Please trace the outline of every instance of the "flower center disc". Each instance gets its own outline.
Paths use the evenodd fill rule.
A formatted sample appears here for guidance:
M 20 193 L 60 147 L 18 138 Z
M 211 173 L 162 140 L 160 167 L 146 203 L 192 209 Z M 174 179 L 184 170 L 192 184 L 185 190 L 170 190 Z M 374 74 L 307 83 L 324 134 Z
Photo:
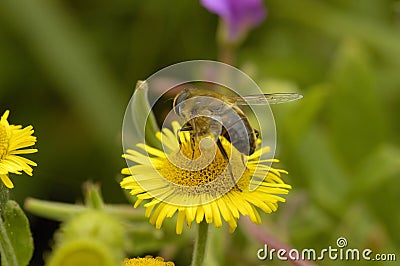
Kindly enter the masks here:
M 246 181 L 241 178 L 246 170 L 247 171 L 245 159 L 229 142 L 224 141 L 223 146 L 229 157 L 225 158 L 214 142 L 212 146 L 208 141 L 205 145 L 199 145 L 199 141 L 192 144 L 189 142 L 182 143 L 180 151 L 170 154 L 162 167 L 158 170 L 160 174 L 174 185 L 175 189 L 179 188 L 180 192 L 191 195 L 208 194 L 211 196 L 221 196 L 232 189 L 238 189 L 238 187 L 245 187 L 249 180 Z

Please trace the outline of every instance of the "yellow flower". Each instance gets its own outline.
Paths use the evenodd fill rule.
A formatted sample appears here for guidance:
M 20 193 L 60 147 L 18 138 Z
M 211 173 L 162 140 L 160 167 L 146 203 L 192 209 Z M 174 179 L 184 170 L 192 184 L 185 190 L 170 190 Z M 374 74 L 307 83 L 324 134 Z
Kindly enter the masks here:
M 160 257 L 153 258 L 152 256 L 146 256 L 145 258 L 141 258 L 127 259 L 127 257 L 124 261 L 123 266 L 173 266 L 176 265 L 172 262 L 166 262 L 165 263 L 164 258 Z
M 210 149 L 205 148 L 208 144 L 194 143 L 188 132 L 179 132 L 180 146 L 176 136 L 180 126 L 178 122 L 172 122 L 173 131 L 165 128 L 156 135 L 167 151 L 165 152 L 142 143 L 136 144 L 146 154 L 133 150 L 127 150 L 123 157 L 127 159 L 129 167 L 122 170 L 122 174 L 129 175 L 120 182 L 121 187 L 130 190 L 130 194 L 136 196 L 135 209 L 144 199 L 149 201 L 145 204 L 146 216 L 150 218 L 150 223 L 155 225 L 159 229 L 166 217 L 172 217 L 177 212 L 176 233 L 181 235 L 185 221 L 189 228 L 193 222 L 199 223 L 205 219 L 207 223 L 214 223 L 215 227 L 222 227 L 222 219 L 228 223 L 231 233 L 235 230 L 240 215 L 248 216 L 253 223 L 261 224 L 261 219 L 256 207 L 267 213 L 277 211 L 278 203 L 286 200 L 278 195 L 287 193 L 291 186 L 284 183 L 280 177 L 286 171 L 270 167 L 267 163 L 279 161 L 275 159 L 267 159 L 261 160 L 260 156 L 268 152 L 270 147 L 265 147 L 257 150 L 251 155 L 245 156 L 234 148 L 229 141 L 220 136 L 222 145 L 229 156 L 229 164 L 214 143 Z M 238 180 L 234 186 L 233 179 Z
M 24 128 L 20 125 L 10 125 L 7 120 L 9 114 L 8 109 L 2 116 L 0 120 L 0 177 L 5 186 L 12 189 L 14 186 L 8 175 L 9 173 L 22 174 L 21 170 L 32 177 L 32 170 L 31 166 L 36 166 L 36 163 L 18 155 L 24 154 L 28 154 L 37 152 L 37 149 L 27 149 L 25 148 L 36 144 L 36 137 L 32 136 L 33 132 L 33 126 L 28 126 Z

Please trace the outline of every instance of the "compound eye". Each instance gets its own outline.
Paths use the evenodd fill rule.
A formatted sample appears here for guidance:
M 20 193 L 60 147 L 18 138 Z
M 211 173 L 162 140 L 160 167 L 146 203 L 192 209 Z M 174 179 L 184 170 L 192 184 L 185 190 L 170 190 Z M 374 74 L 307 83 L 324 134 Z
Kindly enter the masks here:
M 182 114 L 181 113 L 181 103 L 190 97 L 190 93 L 187 89 L 183 90 L 183 91 L 176 95 L 174 100 L 173 105 L 174 112 L 178 115 Z

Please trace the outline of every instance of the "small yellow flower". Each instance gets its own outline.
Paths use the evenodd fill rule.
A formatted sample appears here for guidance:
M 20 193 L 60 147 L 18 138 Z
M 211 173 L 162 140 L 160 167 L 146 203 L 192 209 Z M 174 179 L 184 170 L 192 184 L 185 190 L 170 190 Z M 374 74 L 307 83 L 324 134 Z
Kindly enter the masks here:
M 165 263 L 164 258 L 160 257 L 153 258 L 152 256 L 146 256 L 145 258 L 141 258 L 127 259 L 127 257 L 124 261 L 123 266 L 173 266 L 176 265 L 172 262 L 166 262 Z
M 260 156 L 270 151 L 268 146 L 257 150 L 251 155 L 245 156 L 234 148 L 229 141 L 220 136 L 222 145 L 229 155 L 229 167 L 227 161 L 217 148 L 209 149 L 195 148 L 192 141 L 188 132 L 179 133 L 181 145 L 179 145 L 176 135 L 180 127 L 179 123 L 172 122 L 173 131 L 165 128 L 156 135 L 168 152 L 148 146 L 142 143 L 136 145 L 148 155 L 134 150 L 127 150 L 123 157 L 136 164 L 122 170 L 122 174 L 129 175 L 120 182 L 121 187 L 130 190 L 130 194 L 136 196 L 135 208 L 144 200 L 150 200 L 145 204 L 146 210 L 146 216 L 150 218 L 150 223 L 155 225 L 159 229 L 166 217 L 172 217 L 177 212 L 176 234 L 181 234 L 185 222 L 189 228 L 194 220 L 197 224 L 205 219 L 207 223 L 213 223 L 217 227 L 222 227 L 222 219 L 228 223 L 231 232 L 235 231 L 240 215 L 248 216 L 253 223 L 262 223 L 257 207 L 268 214 L 278 209 L 278 202 L 285 202 L 284 198 L 278 195 L 287 194 L 291 186 L 284 183 L 280 177 L 286 171 L 270 167 L 267 163 L 279 161 L 275 159 L 267 159 L 261 160 Z M 233 185 L 232 175 L 239 180 Z M 208 162 L 205 167 L 200 167 L 204 162 Z M 253 186 L 256 189 L 250 190 Z
M 37 149 L 26 149 L 26 148 L 35 144 L 36 142 L 36 137 L 32 135 L 34 131 L 32 126 L 28 126 L 24 128 L 20 125 L 10 125 L 7 120 L 9 114 L 8 109 L 2 116 L 0 120 L 0 177 L 5 186 L 12 189 L 14 186 L 8 175 L 9 173 L 22 174 L 21 170 L 32 177 L 32 170 L 31 166 L 36 166 L 36 163 L 19 155 L 33 153 L 37 152 Z

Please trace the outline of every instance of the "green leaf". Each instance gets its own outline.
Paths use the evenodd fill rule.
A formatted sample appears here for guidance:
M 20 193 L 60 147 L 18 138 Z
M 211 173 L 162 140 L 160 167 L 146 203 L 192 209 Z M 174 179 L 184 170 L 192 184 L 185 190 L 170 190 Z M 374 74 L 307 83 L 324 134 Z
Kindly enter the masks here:
M 326 1 L 310 0 L 305 0 L 301 1 L 296 1 L 290 4 L 285 1 L 269 1 L 269 7 L 273 10 L 280 10 L 272 15 L 278 16 L 285 19 L 285 22 L 292 21 L 296 24 L 296 29 L 305 26 L 319 30 L 326 35 L 338 38 L 345 36 L 353 36 L 363 41 L 372 47 L 387 59 L 397 65 L 400 61 L 400 36 L 397 31 L 396 27 L 387 25 L 384 21 L 375 19 L 372 15 L 362 16 L 354 12 L 347 10 L 335 8 Z M 363 1 L 361 1 L 363 6 L 370 6 Z M 344 1 L 347 2 L 355 2 L 353 1 Z M 298 12 L 301 8 L 302 12 Z
M 379 238 L 394 241 L 399 245 L 400 243 L 400 235 L 392 232 L 397 232 L 400 222 L 400 214 L 398 211 L 398 202 L 400 202 L 400 192 L 399 194 L 400 181 L 399 177 L 400 173 L 400 148 L 393 145 L 385 144 L 374 151 L 368 156 L 358 165 L 356 173 L 353 179 L 353 190 L 348 201 L 359 201 L 368 206 L 370 213 L 375 215 L 375 219 L 379 222 L 380 229 L 383 229 Z M 372 230 L 369 232 L 376 232 L 376 230 Z
M 3 266 L 11 266 L 15 265 L 22 266 L 28 265 L 33 253 L 33 241 L 28 220 L 18 203 L 14 201 L 7 201 L 0 226 L 1 235 L 0 239 L 1 247 L 1 260 Z
M 347 39 L 343 44 L 339 51 L 333 68 L 331 72 L 331 78 L 334 94 L 330 99 L 328 113 L 329 111 L 329 129 L 335 150 L 349 168 L 360 161 L 361 158 L 379 145 L 385 139 L 386 125 L 380 95 L 375 86 L 374 73 L 370 62 L 368 54 L 362 45 L 353 39 Z
M 130 104 L 130 109 L 127 110 L 126 116 L 123 123 L 130 123 L 128 124 L 124 124 L 124 128 L 127 128 L 133 132 L 123 132 L 125 133 L 134 135 L 138 139 L 145 134 L 144 138 L 146 143 L 154 147 L 161 148 L 161 144 L 159 140 L 155 137 L 155 133 L 159 131 L 158 126 L 147 97 L 148 90 L 148 86 L 146 81 L 138 81 L 136 87 L 132 100 Z M 127 148 L 133 148 L 132 146 Z
M 309 130 L 302 143 L 299 147 L 297 156 L 298 162 L 302 164 L 305 171 L 305 178 L 309 184 L 310 193 L 312 196 L 320 206 L 333 215 L 339 218 L 342 208 L 346 207 L 345 197 L 349 190 L 349 178 L 334 155 L 328 141 L 325 132 L 318 127 L 314 127 Z
M 354 185 L 353 183 L 354 193 L 360 196 L 370 197 L 370 192 L 380 187 L 382 184 L 394 181 L 391 179 L 397 179 L 400 173 L 400 149 L 397 147 L 389 145 L 383 145 L 376 150 L 372 152 L 367 156 L 363 160 L 358 166 L 356 170 L 356 173 L 353 179 Z
M 287 113 L 282 114 L 278 112 L 276 113 L 281 115 L 277 116 L 278 134 L 281 128 L 285 137 L 284 139 L 291 142 L 289 143 L 295 146 L 300 143 L 307 133 L 309 129 L 316 120 L 321 111 L 326 104 L 326 99 L 328 98 L 331 88 L 325 84 L 319 84 L 308 89 L 305 92 L 302 99 L 297 102 L 281 106 L 283 107 L 278 106 L 281 110 L 285 108 L 289 109 Z M 283 125 L 279 128 L 279 124 Z

